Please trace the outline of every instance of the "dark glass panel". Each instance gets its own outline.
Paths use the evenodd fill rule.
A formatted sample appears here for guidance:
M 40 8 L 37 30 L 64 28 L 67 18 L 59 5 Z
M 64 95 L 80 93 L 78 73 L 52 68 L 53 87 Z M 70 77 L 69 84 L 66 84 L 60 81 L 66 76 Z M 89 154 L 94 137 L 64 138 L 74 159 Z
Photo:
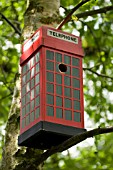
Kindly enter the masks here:
M 22 97 L 22 106 L 26 105 L 25 104 L 25 97 L 26 96 Z
M 65 119 L 68 120 L 72 120 L 72 112 L 68 110 L 65 110 Z
M 78 90 L 73 90 L 73 97 L 77 99 L 80 99 L 80 91 Z
M 54 108 L 49 106 L 47 106 L 47 115 L 50 116 L 54 116 Z
M 69 88 L 64 87 L 64 95 L 68 97 L 71 97 L 71 89 Z
M 30 100 L 30 92 L 26 94 L 26 102 L 27 104 Z
M 39 52 L 35 55 L 36 63 L 39 61 L 40 56 L 40 52 Z
M 67 108 L 71 108 L 72 103 L 71 100 L 65 98 L 65 107 Z
M 78 101 L 74 101 L 74 110 L 80 110 L 80 102 Z
M 57 96 L 56 99 L 56 106 L 62 106 L 62 98 Z
M 49 72 L 47 72 L 47 81 L 54 82 L 54 74 Z
M 47 95 L 47 104 L 49 104 L 53 105 L 54 103 L 54 97 L 51 95 Z
M 75 66 L 80 66 L 80 59 L 76 58 L 73 57 L 72 60 L 72 65 Z
M 32 89 L 31 92 L 31 99 L 35 98 L 34 97 L 34 89 Z
M 62 76 L 58 74 L 56 74 L 56 83 L 58 84 L 62 84 Z
M 54 93 L 54 85 L 49 83 L 47 83 L 47 92 L 52 93 Z
M 26 86 L 23 86 L 22 89 L 22 95 L 23 97 L 26 93 Z
M 62 62 L 62 54 L 58 53 L 55 53 L 57 63 L 58 62 Z
M 35 117 L 38 118 L 39 118 L 40 114 L 40 108 L 38 108 L 40 107 L 36 108 Z
M 26 125 L 29 125 L 30 121 L 30 115 L 27 115 L 26 120 Z
M 73 87 L 78 88 L 80 88 L 80 81 L 77 79 L 73 79 Z
M 30 71 L 28 71 L 26 79 L 27 79 L 28 82 L 30 79 Z
M 72 68 L 72 75 L 75 77 L 80 77 L 79 69 L 75 68 Z
M 71 58 L 70 56 L 64 55 L 64 60 L 65 64 L 70 64 Z
M 40 90 L 39 85 L 38 85 L 35 87 L 36 91 L 36 97 L 39 93 L 39 88 Z
M 31 79 L 31 90 L 34 86 L 35 84 L 35 79 L 33 79 L 35 78 Z
M 63 110 L 59 108 L 56 108 L 56 117 L 59 118 L 63 118 Z
M 46 63 L 47 69 L 48 70 L 54 71 L 54 62 L 47 61 Z
M 60 86 L 56 85 L 56 94 L 62 95 L 62 86 Z
M 34 111 L 30 114 L 30 122 L 33 122 L 35 118 Z
M 25 107 L 23 107 L 22 110 L 22 117 L 24 117 L 26 113 L 25 112 Z
M 22 128 L 26 127 L 25 126 L 25 119 L 26 118 L 22 119 Z
M 81 121 L 80 118 L 80 113 L 78 112 L 74 112 L 74 121 L 76 122 L 80 122 Z
M 40 97 L 39 96 L 35 98 L 35 106 L 39 106 L 40 102 Z
M 46 58 L 50 60 L 54 60 L 54 52 L 52 51 L 47 50 L 46 53 Z
M 32 100 L 31 103 L 31 111 L 34 110 L 35 105 L 34 104 L 34 100 Z
M 64 78 L 64 84 L 68 86 L 72 85 L 71 84 L 71 78 L 66 76 Z
M 37 74 L 35 78 L 35 84 L 38 84 L 40 80 L 39 79 L 39 74 Z
M 26 106 L 26 114 L 30 112 L 30 104 L 29 102 Z
M 36 66 L 36 73 L 40 72 L 39 71 L 39 63 L 37 63 Z
M 35 71 L 34 66 L 31 70 L 31 78 L 35 75 Z

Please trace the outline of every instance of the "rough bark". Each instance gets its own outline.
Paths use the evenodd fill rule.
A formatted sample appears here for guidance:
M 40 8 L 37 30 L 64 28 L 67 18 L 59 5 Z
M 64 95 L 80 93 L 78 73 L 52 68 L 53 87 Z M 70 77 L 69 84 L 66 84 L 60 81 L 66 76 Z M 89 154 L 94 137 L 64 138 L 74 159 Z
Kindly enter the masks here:
M 3 156 L 1 170 L 42 170 L 43 164 L 43 162 L 39 165 L 37 161 L 39 156 L 43 151 L 35 149 L 33 149 L 22 147 L 18 147 L 19 124 L 20 102 L 20 80 L 17 80 L 14 92 L 11 109 L 10 110 L 6 128 L 5 142 L 3 150 Z M 22 36 L 24 40 L 30 37 L 32 33 L 33 33 L 42 25 L 48 25 L 54 27 L 58 24 L 59 20 L 59 12 L 58 12 L 60 5 L 60 0 L 29 0 L 28 3 L 24 18 L 25 19 L 24 23 L 24 27 Z

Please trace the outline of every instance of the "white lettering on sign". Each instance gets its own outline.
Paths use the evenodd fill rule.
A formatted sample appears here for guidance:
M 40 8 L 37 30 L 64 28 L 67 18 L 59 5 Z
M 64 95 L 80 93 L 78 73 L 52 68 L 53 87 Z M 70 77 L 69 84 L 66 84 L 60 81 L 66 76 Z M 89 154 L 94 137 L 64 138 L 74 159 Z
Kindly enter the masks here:
M 30 40 L 26 41 L 28 42 L 24 45 L 23 49 L 23 53 L 24 52 L 30 48 L 37 39 L 38 41 L 38 39 L 40 35 L 40 31 L 39 31 L 35 34 L 34 35 Z
M 48 29 L 47 32 L 48 37 L 49 36 L 63 40 L 73 43 L 78 44 L 78 38 L 77 38 L 73 36 L 72 36 L 59 32 Z

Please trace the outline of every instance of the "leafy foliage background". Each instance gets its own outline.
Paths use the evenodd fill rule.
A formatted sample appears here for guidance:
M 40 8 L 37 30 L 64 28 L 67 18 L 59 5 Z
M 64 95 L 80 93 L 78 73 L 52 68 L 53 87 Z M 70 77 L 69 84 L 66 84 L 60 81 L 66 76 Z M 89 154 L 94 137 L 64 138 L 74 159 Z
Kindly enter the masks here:
M 84 61 L 84 82 L 85 116 L 85 121 L 86 128 L 92 128 L 100 126 L 102 127 L 107 126 L 112 126 L 113 124 L 113 69 L 113 9 L 105 13 L 97 14 L 90 16 L 78 18 L 78 21 L 72 20 L 63 26 L 63 30 L 72 33 L 78 33 L 81 37 L 85 54 Z M 0 133 L 0 159 L 3 145 L 3 129 L 7 121 L 8 113 L 10 109 L 13 91 L 15 84 L 16 79 L 18 76 L 18 72 L 19 58 L 21 54 L 21 46 L 20 48 L 21 41 L 20 37 L 10 25 L 6 22 L 1 14 L 2 14 L 16 27 L 20 30 L 22 30 L 24 23 L 24 14 L 26 7 L 26 1 L 22 0 L 1 0 L 0 3 L 0 126 L 1 124 Z M 56 154 L 49 158 L 44 166 L 45 170 L 72 169 L 89 169 L 87 170 L 97 169 L 112 170 L 113 145 L 112 143 L 113 133 L 112 134 L 99 136 L 94 139 L 94 145 L 89 146 L 85 147 L 78 147 L 74 150 L 78 153 L 76 157 L 73 157 L 69 150 L 65 156 L 61 154 Z M 87 11 L 99 9 L 113 4 L 113 0 L 91 0 L 76 11 L 73 16 L 75 16 L 80 13 Z M 63 12 L 62 18 L 63 17 L 68 14 L 71 9 L 81 1 L 77 0 L 72 0 L 64 1 L 66 0 L 61 0 L 61 9 Z

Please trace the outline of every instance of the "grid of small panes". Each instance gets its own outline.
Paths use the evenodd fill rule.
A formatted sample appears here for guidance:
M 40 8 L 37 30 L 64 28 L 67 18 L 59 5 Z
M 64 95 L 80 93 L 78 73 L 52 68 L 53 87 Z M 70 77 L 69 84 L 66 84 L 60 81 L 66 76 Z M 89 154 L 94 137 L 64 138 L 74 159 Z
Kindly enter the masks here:
M 60 53 L 49 50 L 47 50 L 46 53 L 46 71 L 47 89 L 46 87 L 47 94 L 46 98 L 47 106 L 47 116 L 54 117 L 55 119 L 57 118 L 60 120 L 65 120 L 77 122 L 81 122 L 81 107 L 80 103 L 81 99 L 80 90 L 80 82 L 81 78 L 80 71 L 80 58 L 71 55 L 67 55 L 64 53 Z M 63 62 L 64 66 L 65 73 L 60 71 L 59 69 L 59 65 Z M 65 68 L 66 66 L 66 70 Z
M 21 98 L 21 103 L 22 107 L 21 114 L 22 124 L 22 128 L 24 128 L 30 124 L 36 119 L 39 118 L 40 100 L 39 92 L 40 84 L 40 80 L 39 82 L 40 76 L 40 68 L 39 70 L 40 64 L 40 52 L 37 53 L 37 54 L 33 56 L 30 60 L 26 62 L 24 66 L 23 67 L 22 65 L 21 87 L 22 85 Z

